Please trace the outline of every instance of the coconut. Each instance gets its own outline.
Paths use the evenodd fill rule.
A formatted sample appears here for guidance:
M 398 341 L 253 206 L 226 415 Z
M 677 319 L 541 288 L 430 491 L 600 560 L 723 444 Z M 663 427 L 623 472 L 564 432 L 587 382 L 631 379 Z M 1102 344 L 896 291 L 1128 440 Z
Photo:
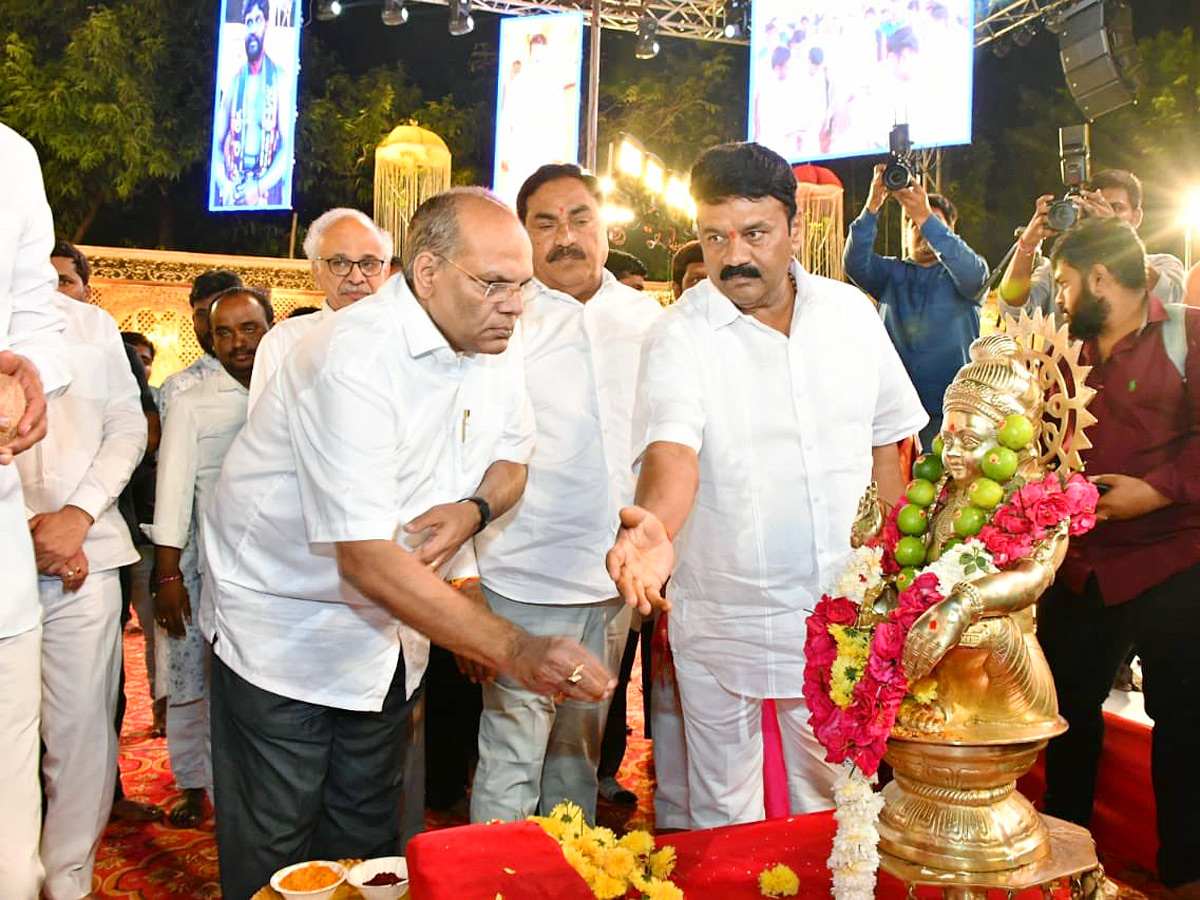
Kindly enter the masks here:
M 0 447 L 6 446 L 13 441 L 17 434 L 18 425 L 25 412 L 26 406 L 24 392 L 19 381 L 15 377 L 0 373 Z

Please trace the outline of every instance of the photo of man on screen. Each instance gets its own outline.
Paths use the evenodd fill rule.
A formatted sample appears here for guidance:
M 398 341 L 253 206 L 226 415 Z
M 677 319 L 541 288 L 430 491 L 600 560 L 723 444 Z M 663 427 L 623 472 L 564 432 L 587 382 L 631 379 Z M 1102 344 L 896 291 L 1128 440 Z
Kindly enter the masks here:
M 245 61 L 220 89 L 215 119 L 212 158 L 212 208 L 247 207 L 285 207 L 290 198 L 285 197 L 284 184 L 289 174 L 292 160 L 289 79 L 281 67 L 266 53 L 267 33 L 271 19 L 270 0 L 242 0 Z

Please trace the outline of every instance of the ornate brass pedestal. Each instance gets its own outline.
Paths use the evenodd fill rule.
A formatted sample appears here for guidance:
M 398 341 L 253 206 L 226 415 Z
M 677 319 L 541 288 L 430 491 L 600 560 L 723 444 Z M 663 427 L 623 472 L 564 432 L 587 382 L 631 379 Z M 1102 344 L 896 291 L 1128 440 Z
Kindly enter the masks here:
M 1060 718 L 1057 722 L 1024 728 L 1006 727 L 989 736 L 985 729 L 973 728 L 971 744 L 930 737 L 909 740 L 892 736 L 885 759 L 893 768 L 896 778 L 882 791 L 886 802 L 879 821 L 881 868 L 911 885 L 938 885 L 948 899 L 986 898 L 988 888 L 1018 891 L 1070 877 L 1076 879 L 1076 897 L 1103 897 L 1106 887 L 1088 830 L 1038 814 L 1029 801 L 1016 790 L 1015 781 L 1029 770 L 1049 739 L 1065 731 L 1066 723 Z

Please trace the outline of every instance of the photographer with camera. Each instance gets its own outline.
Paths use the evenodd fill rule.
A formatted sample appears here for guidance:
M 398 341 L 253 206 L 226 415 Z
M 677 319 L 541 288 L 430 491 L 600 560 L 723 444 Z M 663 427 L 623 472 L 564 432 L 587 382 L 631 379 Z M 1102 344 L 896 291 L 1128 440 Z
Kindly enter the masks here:
M 1141 181 L 1131 171 L 1110 169 L 1098 173 L 1089 184 L 1073 190 L 1062 200 L 1056 201 L 1054 195 L 1046 194 L 1038 198 L 1033 216 L 1019 238 L 1014 252 L 1000 285 L 1000 297 L 1009 307 L 1023 307 L 1031 314 L 1038 308 L 1048 315 L 1056 315 L 1054 279 L 1050 261 L 1041 257 L 1040 250 L 1044 240 L 1055 237 L 1083 217 L 1120 219 L 1136 230 L 1143 218 Z M 1147 254 L 1147 284 L 1150 294 L 1164 304 L 1183 303 L 1185 274 L 1182 262 L 1170 253 Z M 1077 214 L 1071 215 L 1066 204 L 1073 206 Z
M 979 334 L 979 310 L 975 297 L 988 275 L 988 263 L 954 232 L 958 212 L 948 198 L 928 192 L 911 173 L 905 184 L 901 165 L 894 161 L 876 166 L 865 208 L 850 226 L 843 259 L 846 276 L 876 300 L 885 326 L 931 420 L 921 433 L 922 445 L 928 449 L 941 426 L 943 392 L 961 366 L 968 362 L 968 346 Z M 903 208 L 908 221 L 910 256 L 904 260 L 877 255 L 873 250 L 880 209 L 890 196 Z M 899 187 L 889 190 L 888 182 Z

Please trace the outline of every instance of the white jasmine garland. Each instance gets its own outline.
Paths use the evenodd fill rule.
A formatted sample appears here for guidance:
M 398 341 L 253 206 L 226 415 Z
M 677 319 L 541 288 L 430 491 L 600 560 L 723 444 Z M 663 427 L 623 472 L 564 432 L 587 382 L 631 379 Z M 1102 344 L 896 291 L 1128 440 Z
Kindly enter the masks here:
M 957 583 L 975 581 L 987 574 L 998 572 L 998 568 L 994 565 L 993 558 L 982 542 L 974 538 L 944 551 L 937 561 L 921 570 L 921 574 L 928 573 L 936 574 L 938 581 L 938 592 L 948 597 Z
M 862 546 L 852 550 L 847 560 L 846 565 L 831 595 L 843 597 L 861 605 L 869 592 L 877 593 L 883 584 L 883 571 L 882 567 L 883 547 Z
M 877 821 L 883 806 L 883 797 L 873 789 L 873 778 L 869 779 L 852 764 L 847 763 L 835 783 L 834 792 L 836 807 L 835 816 L 838 826 L 828 864 L 832 874 L 834 900 L 873 900 L 879 863 Z

